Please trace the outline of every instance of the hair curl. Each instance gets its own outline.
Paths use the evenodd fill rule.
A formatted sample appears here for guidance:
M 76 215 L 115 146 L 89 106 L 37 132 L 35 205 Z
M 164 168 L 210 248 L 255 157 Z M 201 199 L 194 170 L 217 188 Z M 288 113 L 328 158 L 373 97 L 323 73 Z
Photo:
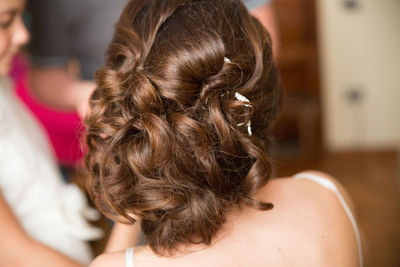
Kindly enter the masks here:
M 170 254 L 182 244 L 211 243 L 213 237 L 225 222 L 228 211 L 244 205 L 263 210 L 272 209 L 272 204 L 259 201 L 253 198 L 254 194 L 269 181 L 272 171 L 271 162 L 267 154 L 270 127 L 280 106 L 281 93 L 272 57 L 270 36 L 257 20 L 251 16 L 239 0 L 157 0 L 135 1 L 131 0 L 125 8 L 117 24 L 113 40 L 109 46 L 106 63 L 96 74 L 97 87 L 91 98 L 91 112 L 85 120 L 88 130 L 86 164 L 91 174 L 89 189 L 98 207 L 109 216 L 120 216 L 134 223 L 134 214 L 142 219 L 141 224 L 149 245 L 158 254 Z M 233 97 L 236 91 L 250 99 L 251 107 Z M 253 135 L 248 134 L 244 123 L 251 120 Z

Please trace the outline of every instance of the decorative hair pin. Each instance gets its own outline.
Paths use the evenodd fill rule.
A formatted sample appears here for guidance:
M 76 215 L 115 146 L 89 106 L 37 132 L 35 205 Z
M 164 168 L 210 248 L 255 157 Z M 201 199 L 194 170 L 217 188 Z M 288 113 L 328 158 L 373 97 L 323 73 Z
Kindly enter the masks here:
M 241 94 L 237 92 L 235 92 L 235 95 L 234 95 L 237 100 L 243 102 L 245 107 L 252 107 L 250 100 Z M 249 120 L 246 124 L 247 130 L 249 135 L 252 136 L 251 120 Z M 231 63 L 231 61 L 228 57 L 224 57 L 224 62 L 227 63 Z M 240 123 L 236 125 L 238 126 L 242 126 L 246 123 Z M 224 95 L 223 93 L 222 95 Z
M 252 136 L 251 121 L 249 120 L 246 124 L 247 130 L 249 135 Z M 237 126 L 243 126 L 244 124 L 245 123 L 241 123 L 237 124 Z
M 240 101 L 244 103 L 244 106 L 248 107 L 252 107 L 250 100 L 241 94 L 237 92 L 235 92 L 235 98 Z M 249 135 L 252 136 L 251 121 L 250 119 L 246 124 L 247 130 Z M 236 126 L 243 126 L 244 124 L 245 123 L 240 123 Z
M 235 92 L 235 98 L 240 101 L 246 104 L 243 104 L 247 107 L 251 107 L 251 105 L 249 99 L 244 96 L 241 94 L 237 92 Z

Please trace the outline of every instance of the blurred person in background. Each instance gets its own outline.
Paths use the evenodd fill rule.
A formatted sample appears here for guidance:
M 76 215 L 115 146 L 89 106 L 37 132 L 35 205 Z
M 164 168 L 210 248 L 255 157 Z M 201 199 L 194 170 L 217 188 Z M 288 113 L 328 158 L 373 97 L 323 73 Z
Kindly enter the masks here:
M 13 57 L 28 40 L 29 36 L 21 17 L 25 4 L 25 0 L 0 0 L 0 237 L 0 266 L 81 266 L 90 262 L 92 258 L 92 253 L 87 241 L 102 237 L 102 231 L 89 225 L 85 219 L 97 219 L 98 212 L 90 208 L 83 193 L 73 184 L 66 185 L 62 179 L 53 154 L 43 130 L 22 103 L 18 100 L 13 92 L 12 85 L 7 76 Z
M 84 113 L 88 97 L 94 88 L 93 78 L 96 70 L 102 65 L 107 44 L 111 39 L 113 26 L 119 15 L 126 0 L 88 0 L 82 1 L 72 0 L 36 0 L 27 2 L 28 15 L 27 19 L 31 33 L 31 41 L 28 49 L 30 65 L 20 55 L 14 62 L 14 67 L 11 74 L 16 82 L 17 93 L 42 123 L 47 131 L 60 164 L 68 169 L 74 169 L 80 161 L 82 154 L 79 143 L 80 133 L 82 131 L 80 118 L 76 112 Z
M 94 86 L 93 81 L 95 71 L 104 63 L 104 55 L 107 45 L 111 39 L 114 25 L 125 4 L 126 0 L 46 0 L 29 1 L 27 8 L 31 17 L 31 29 L 32 39 L 29 46 L 29 51 L 31 64 L 30 84 L 36 97 L 43 102 L 55 107 L 69 110 L 79 108 L 82 99 L 87 100 Z M 76 59 L 78 63 L 79 73 L 73 73 L 68 67 L 71 59 Z M 61 95 L 64 97 L 52 97 L 55 95 Z

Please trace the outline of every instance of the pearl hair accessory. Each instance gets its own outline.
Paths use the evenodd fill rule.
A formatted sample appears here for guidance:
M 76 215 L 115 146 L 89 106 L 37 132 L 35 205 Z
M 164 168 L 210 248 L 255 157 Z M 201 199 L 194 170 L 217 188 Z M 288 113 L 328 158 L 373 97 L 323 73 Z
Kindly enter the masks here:
M 249 107 L 253 106 L 250 103 L 249 99 L 244 96 L 241 94 L 237 92 L 235 92 L 235 98 L 240 101 L 244 103 L 244 106 Z M 246 124 L 248 132 L 248 133 L 251 137 L 252 133 L 251 124 L 251 120 L 249 120 Z M 244 125 L 244 123 L 239 123 L 238 126 L 240 126 Z
M 237 92 L 235 92 L 235 98 L 240 101 L 246 104 L 243 104 L 247 107 L 251 107 L 251 105 L 249 99 L 248 99 L 244 96 Z
M 241 94 L 237 92 L 235 92 L 235 98 L 239 101 L 243 102 L 245 107 L 252 107 L 250 100 Z M 251 120 L 249 120 L 246 124 L 247 130 L 249 135 L 251 136 L 252 134 L 251 124 Z M 224 62 L 227 63 L 231 63 L 231 61 L 229 58 L 225 57 L 224 58 Z M 236 125 L 238 126 L 242 126 L 246 123 L 240 123 Z

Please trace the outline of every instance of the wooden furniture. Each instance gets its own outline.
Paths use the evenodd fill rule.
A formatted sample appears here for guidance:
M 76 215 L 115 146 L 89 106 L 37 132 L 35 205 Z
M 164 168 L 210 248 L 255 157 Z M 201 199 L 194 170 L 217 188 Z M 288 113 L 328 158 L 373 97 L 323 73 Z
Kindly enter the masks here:
M 278 118 L 274 131 L 277 145 L 275 151 L 276 156 L 283 161 L 304 159 L 306 161 L 314 161 L 322 151 L 321 116 L 318 61 L 315 0 L 276 0 L 272 2 L 274 9 L 276 22 L 278 29 L 278 42 L 277 44 L 279 52 L 277 62 L 286 95 L 282 112 Z

